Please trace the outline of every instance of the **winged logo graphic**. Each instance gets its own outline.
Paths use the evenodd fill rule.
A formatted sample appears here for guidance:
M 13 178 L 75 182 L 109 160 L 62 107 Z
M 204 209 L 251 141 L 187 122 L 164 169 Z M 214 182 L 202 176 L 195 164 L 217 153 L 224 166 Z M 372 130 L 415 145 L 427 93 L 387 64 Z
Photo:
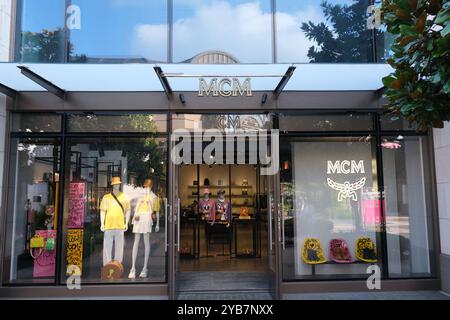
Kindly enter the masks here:
M 343 199 L 348 198 L 350 198 L 355 201 L 357 201 L 357 195 L 355 191 L 359 190 L 360 189 L 364 186 L 366 181 L 366 177 L 362 177 L 359 181 L 351 184 L 350 182 L 346 181 L 343 183 L 338 183 L 329 178 L 327 178 L 327 182 L 328 186 L 337 191 L 339 191 L 338 196 L 338 200 L 340 203 Z

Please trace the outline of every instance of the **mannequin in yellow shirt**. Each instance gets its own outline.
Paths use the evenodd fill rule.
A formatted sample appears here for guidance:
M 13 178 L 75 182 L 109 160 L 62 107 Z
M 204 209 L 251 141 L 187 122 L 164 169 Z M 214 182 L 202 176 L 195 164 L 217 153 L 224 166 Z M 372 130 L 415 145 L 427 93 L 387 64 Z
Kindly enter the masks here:
M 111 261 L 116 260 L 122 264 L 124 247 L 124 232 L 127 231 L 130 217 L 130 202 L 128 198 L 124 193 L 120 192 L 121 181 L 120 177 L 113 177 L 111 183 L 113 189 L 112 193 L 109 193 L 104 196 L 100 204 L 100 209 L 101 231 L 104 232 L 103 251 L 103 264 L 104 266 Z M 121 204 L 122 209 L 113 196 L 113 193 Z M 114 243 L 114 257 L 112 257 L 112 249 Z
M 128 277 L 133 280 L 136 276 L 136 260 L 139 248 L 141 234 L 144 240 L 144 248 L 145 252 L 143 268 L 139 276 L 141 278 L 146 278 L 148 273 L 147 272 L 148 263 L 150 252 L 150 233 L 152 232 L 153 220 L 152 215 L 156 212 L 156 221 L 155 232 L 159 232 L 159 219 L 160 205 L 158 196 L 152 192 L 153 181 L 147 178 L 144 182 L 143 187 L 145 191 L 145 195 L 139 199 L 138 199 L 132 221 L 133 227 L 133 232 L 135 235 L 135 239 L 132 252 L 132 267 Z

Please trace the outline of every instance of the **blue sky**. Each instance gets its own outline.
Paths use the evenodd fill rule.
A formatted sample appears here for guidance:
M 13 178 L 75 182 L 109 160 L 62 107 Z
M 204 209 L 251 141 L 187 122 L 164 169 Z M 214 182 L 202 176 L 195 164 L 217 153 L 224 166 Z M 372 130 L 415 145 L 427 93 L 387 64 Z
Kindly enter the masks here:
M 266 63 L 270 52 L 270 18 L 270 0 L 174 0 L 174 59 L 180 61 L 191 57 L 200 51 L 210 49 L 222 49 L 235 55 L 244 62 L 251 54 Z M 90 56 L 117 57 L 143 57 L 165 61 L 167 44 L 167 0 L 73 0 L 72 3 L 81 7 L 81 30 L 71 30 L 71 41 L 75 48 L 75 54 L 86 54 Z M 64 26 L 65 0 L 25 0 L 23 26 L 24 30 L 39 31 L 45 28 L 52 29 Z M 305 41 L 299 33 L 300 22 L 308 20 L 316 21 L 321 19 L 320 0 L 277 0 L 277 10 L 282 13 L 280 25 L 288 25 L 284 32 L 294 32 L 293 36 L 285 35 L 286 41 Z M 226 36 L 232 25 L 237 32 L 235 38 Z M 333 3 L 351 3 L 351 0 L 329 0 Z M 224 39 L 215 39 L 213 33 L 214 29 Z M 262 36 L 258 37 L 257 30 L 247 30 L 259 26 Z M 241 39 L 237 28 L 245 29 Z M 291 43 L 284 46 L 289 51 Z M 307 43 L 302 52 L 311 44 Z M 244 50 L 254 50 L 249 54 Z M 224 20 L 225 15 L 230 20 Z M 251 45 L 245 46 L 249 41 Z

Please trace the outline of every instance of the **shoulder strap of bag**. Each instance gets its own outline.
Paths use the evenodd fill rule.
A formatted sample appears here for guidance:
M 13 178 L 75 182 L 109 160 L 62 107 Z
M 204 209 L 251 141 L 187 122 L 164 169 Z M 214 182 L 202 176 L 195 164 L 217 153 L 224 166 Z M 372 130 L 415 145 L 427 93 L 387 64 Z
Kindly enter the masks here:
M 125 213 L 125 211 L 122 204 L 118 199 L 114 193 L 111 193 L 111 194 L 116 201 L 119 205 L 122 210 L 123 213 Z

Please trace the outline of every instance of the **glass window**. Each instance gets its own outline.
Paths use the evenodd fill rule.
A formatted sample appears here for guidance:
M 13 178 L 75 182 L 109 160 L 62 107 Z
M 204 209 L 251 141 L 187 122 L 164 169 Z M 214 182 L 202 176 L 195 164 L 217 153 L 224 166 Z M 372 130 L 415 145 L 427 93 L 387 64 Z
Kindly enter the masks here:
M 344 114 L 338 115 L 334 114 L 312 115 L 280 114 L 279 119 L 279 127 L 281 131 L 325 131 L 367 131 L 372 130 L 373 126 L 371 114 L 365 113 L 352 113 L 350 114 Z
M 53 283 L 55 275 L 56 255 L 57 220 L 59 179 L 59 154 L 60 148 L 57 141 L 40 139 L 12 139 L 10 153 L 10 168 L 8 185 L 8 199 L 6 229 L 5 254 L 3 267 L 4 283 Z
M 384 62 L 393 55 L 393 51 L 390 49 L 393 43 L 395 38 L 393 34 L 387 33 L 386 26 L 382 24 L 379 28 L 375 29 L 377 58 L 377 62 Z M 382 0 L 375 0 L 374 3 L 376 7 L 380 8 Z
M 53 63 L 65 61 L 65 33 L 64 29 L 65 23 L 65 1 L 61 0 L 43 0 L 39 1 L 29 0 L 18 1 L 20 14 L 19 19 L 18 47 L 16 60 L 22 62 L 32 62 Z
M 283 278 L 287 280 L 307 279 L 366 278 L 367 267 L 373 264 L 381 264 L 380 237 L 377 204 L 378 196 L 376 174 L 373 163 L 375 146 L 371 141 L 360 142 L 358 138 L 321 138 L 317 139 L 283 139 L 280 146 L 281 176 L 281 193 L 283 236 Z
M 430 151 L 427 144 L 427 137 L 405 137 L 399 141 L 397 137 L 384 137 L 382 141 L 385 202 L 387 234 L 389 277 L 423 277 L 432 275 L 434 271 L 434 266 L 432 237 L 433 233 L 431 220 L 430 195 L 431 185 L 428 156 Z
M 276 4 L 277 8 L 276 19 L 277 45 L 277 62 L 373 62 L 372 31 L 367 28 L 367 9 L 371 4 L 371 0 L 339 0 L 327 1 L 305 0 L 301 1 L 279 0 Z
M 383 115 L 380 117 L 381 123 L 381 130 L 386 131 L 401 131 L 406 130 L 413 131 L 417 130 L 417 126 L 418 125 L 409 123 L 408 121 L 401 116 L 386 114 L 388 115 Z
M 167 0 L 150 1 L 142 0 L 125 1 L 119 0 L 114 1 L 106 0 L 89 1 L 85 0 L 73 0 L 70 5 L 75 6 L 73 13 L 73 19 L 79 19 L 79 24 L 74 21 L 70 33 L 70 61 L 80 63 L 84 62 L 91 63 L 158 62 L 167 62 Z
M 266 0 L 253 1 L 247 0 L 229 0 L 217 1 L 213 0 L 203 1 L 195 1 L 173 0 L 173 60 L 177 62 L 198 63 L 229 63 L 272 62 L 271 29 L 272 19 L 270 1 Z
M 129 114 L 125 115 L 121 114 L 104 114 L 84 113 L 82 114 L 73 114 L 69 115 L 68 130 L 72 132 L 167 132 L 167 115 L 163 114 Z
M 172 124 L 174 129 L 198 130 L 217 129 L 222 131 L 247 130 L 270 130 L 272 127 L 272 120 L 271 116 L 264 114 L 174 114 L 172 117 L 173 120 Z
M 14 113 L 12 116 L 12 123 L 11 127 L 13 132 L 39 133 L 48 132 L 61 132 L 61 123 L 62 119 L 61 115 L 56 114 L 34 113 Z
M 66 166 L 64 220 L 63 267 L 64 273 L 61 280 L 64 284 L 69 274 L 81 274 L 81 281 L 85 283 L 138 281 L 139 282 L 166 282 L 166 265 L 165 236 L 167 177 L 167 138 L 89 138 L 69 139 L 70 153 L 67 157 L 71 161 Z

